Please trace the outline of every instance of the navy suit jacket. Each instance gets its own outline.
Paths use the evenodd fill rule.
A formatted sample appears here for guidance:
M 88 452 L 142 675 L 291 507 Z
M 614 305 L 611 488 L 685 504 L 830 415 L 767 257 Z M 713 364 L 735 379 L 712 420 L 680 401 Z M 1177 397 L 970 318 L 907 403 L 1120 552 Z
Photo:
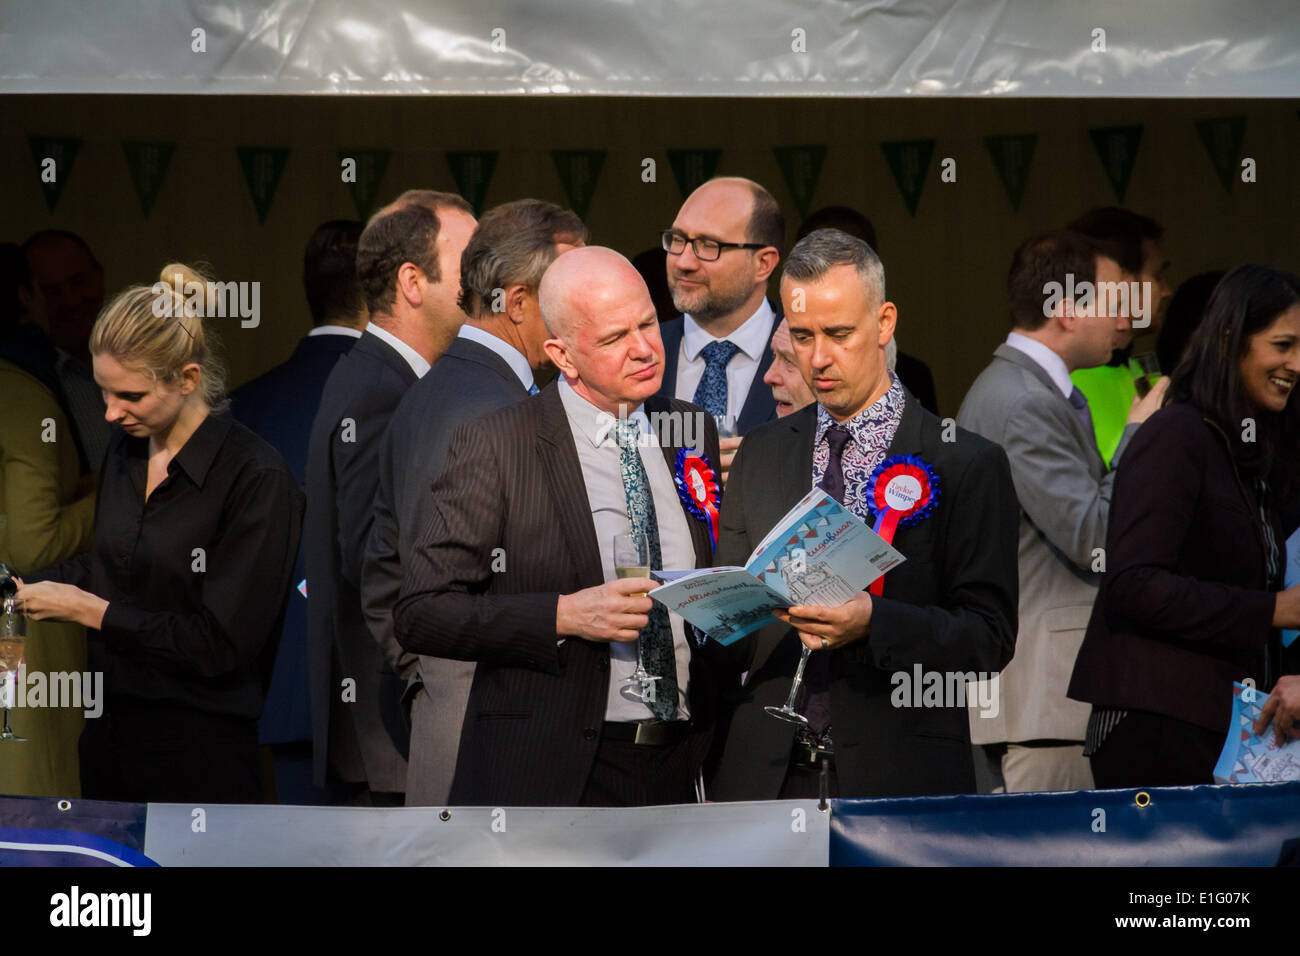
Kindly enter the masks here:
M 340 357 L 351 349 L 357 338 L 344 334 L 329 334 L 303 337 L 289 359 L 231 392 L 231 415 L 274 447 L 284 458 L 300 484 L 305 488 L 307 465 L 308 439 L 326 380 Z M 308 675 L 308 620 L 306 600 L 296 586 L 306 578 L 304 547 L 298 549 L 284 624 L 264 711 L 259 726 L 261 743 L 274 744 L 311 740 L 311 718 Z
M 770 387 L 762 381 L 772 362 L 771 338 L 782 318 L 782 313 L 778 303 L 774 308 L 773 324 L 768 336 L 768 343 L 750 386 L 748 394 L 737 423 L 737 430 L 742 437 L 753 428 L 776 418 L 776 404 Z M 665 352 L 665 369 L 659 395 L 670 398 L 675 398 L 680 347 L 684 334 L 684 318 L 679 316 L 659 324 Z
M 370 634 L 363 617 L 359 587 L 364 549 L 372 526 L 380 443 L 394 409 L 418 376 L 405 359 L 379 337 L 367 331 L 337 363 L 327 381 L 310 437 L 308 464 L 306 547 L 315 786 L 325 786 L 328 766 L 347 782 L 364 781 L 372 791 L 404 792 L 406 776 L 406 733 L 400 708 L 402 684 Z M 344 700 L 344 679 L 352 679 L 352 694 Z

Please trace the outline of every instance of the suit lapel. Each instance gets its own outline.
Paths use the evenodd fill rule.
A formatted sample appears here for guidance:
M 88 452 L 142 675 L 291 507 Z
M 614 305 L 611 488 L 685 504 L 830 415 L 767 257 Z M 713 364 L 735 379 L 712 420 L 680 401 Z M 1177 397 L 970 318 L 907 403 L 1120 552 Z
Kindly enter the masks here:
M 664 374 L 657 395 L 666 398 L 673 398 L 675 394 L 680 346 L 684 332 L 684 318 L 679 317 L 660 324 L 660 332 L 664 350 L 665 359 Z
M 603 583 L 604 576 L 588 497 L 571 430 L 556 381 L 543 390 L 537 400 L 540 408 L 541 422 L 537 438 L 537 447 L 557 510 L 557 515 L 582 587 Z
M 1087 427 L 1047 372 L 1030 355 L 1004 343 L 996 347 L 994 355 L 1030 372 L 1055 396 L 1065 403 L 1069 410 L 1072 432 L 1081 445 L 1095 459 L 1094 464 L 1099 470 L 1100 475 L 1105 475 L 1108 469 L 1097 445 L 1095 432 Z
M 696 568 L 704 568 L 711 566 L 713 550 L 711 536 L 705 521 L 692 514 L 678 494 L 678 502 L 687 519 L 696 556 Z M 682 446 L 667 444 L 660 447 L 671 476 L 676 476 L 677 455 Z M 660 396 L 655 396 L 645 402 L 646 414 L 652 416 L 657 412 L 669 411 L 668 401 Z M 661 431 L 671 434 L 684 434 L 685 429 L 667 429 Z

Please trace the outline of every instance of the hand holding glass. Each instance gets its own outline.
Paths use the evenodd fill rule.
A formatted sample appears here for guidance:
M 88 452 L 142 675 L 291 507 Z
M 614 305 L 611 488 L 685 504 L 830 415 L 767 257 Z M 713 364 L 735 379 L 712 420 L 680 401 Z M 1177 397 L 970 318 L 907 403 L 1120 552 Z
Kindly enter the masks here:
M 627 533 L 615 535 L 613 559 L 617 579 L 646 578 L 650 577 L 650 549 L 648 537 L 644 534 Z M 654 682 L 660 679 L 646 670 L 644 664 L 643 641 L 639 636 L 637 642 L 637 668 L 631 677 L 625 679 L 624 683 L 640 685 L 639 699 L 647 703 L 653 702 L 655 698 Z

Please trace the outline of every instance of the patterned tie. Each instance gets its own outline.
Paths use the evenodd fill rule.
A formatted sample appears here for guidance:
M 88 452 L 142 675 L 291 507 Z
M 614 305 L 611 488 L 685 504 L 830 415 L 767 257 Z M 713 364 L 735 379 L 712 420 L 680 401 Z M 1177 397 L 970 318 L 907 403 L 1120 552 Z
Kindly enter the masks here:
M 663 569 L 657 517 L 649 483 L 638 449 L 639 429 L 635 421 L 620 419 L 617 426 L 617 438 L 620 450 L 620 464 L 629 520 L 633 534 L 645 534 L 649 543 L 651 568 Z M 655 699 L 648 704 L 657 719 L 671 720 L 676 712 L 678 700 L 675 657 L 670 623 L 666 608 L 655 600 L 649 615 L 649 622 L 638 637 L 647 671 L 660 678 L 655 684 Z
M 537 395 L 540 390 L 535 383 L 529 385 L 528 394 L 531 396 Z
M 808 730 L 812 735 L 824 738 L 830 729 L 831 717 L 829 705 L 829 665 L 830 655 L 823 650 L 810 655 L 805 674 L 806 693 L 802 712 L 808 719 Z M 846 429 L 836 425 L 828 428 L 825 434 L 829 447 L 829 458 L 821 487 L 843 505 L 845 493 L 842 460 L 843 452 L 851 437 Z
M 1083 392 L 1075 385 L 1067 399 L 1081 420 L 1088 434 L 1092 434 L 1094 428 L 1087 399 Z
M 728 394 L 726 368 L 729 362 L 739 350 L 738 346 L 727 340 L 713 342 L 705 346 L 701 353 L 706 363 L 706 368 L 694 394 L 693 403 L 704 409 L 717 420 L 725 419 L 728 411 Z

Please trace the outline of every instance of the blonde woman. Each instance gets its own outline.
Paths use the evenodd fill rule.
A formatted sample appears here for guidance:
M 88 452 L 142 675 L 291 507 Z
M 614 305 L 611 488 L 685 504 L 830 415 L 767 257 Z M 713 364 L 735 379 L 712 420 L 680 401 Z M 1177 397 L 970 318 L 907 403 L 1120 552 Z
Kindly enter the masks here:
M 182 274 L 181 291 L 206 288 L 204 279 L 181 265 L 163 268 L 159 284 L 125 289 L 100 315 L 89 338 L 95 378 L 104 393 L 109 424 L 116 425 L 101 477 L 91 552 L 28 577 L 17 596 L 29 618 L 75 621 L 87 627 L 90 670 L 103 672 L 106 702 L 102 717 L 87 721 L 80 743 L 82 793 L 89 798 L 135 801 L 241 803 L 261 800 L 257 729 L 301 531 L 304 498 L 292 473 L 275 450 L 225 413 L 223 369 L 211 348 L 207 323 L 173 287 L 173 276 Z

